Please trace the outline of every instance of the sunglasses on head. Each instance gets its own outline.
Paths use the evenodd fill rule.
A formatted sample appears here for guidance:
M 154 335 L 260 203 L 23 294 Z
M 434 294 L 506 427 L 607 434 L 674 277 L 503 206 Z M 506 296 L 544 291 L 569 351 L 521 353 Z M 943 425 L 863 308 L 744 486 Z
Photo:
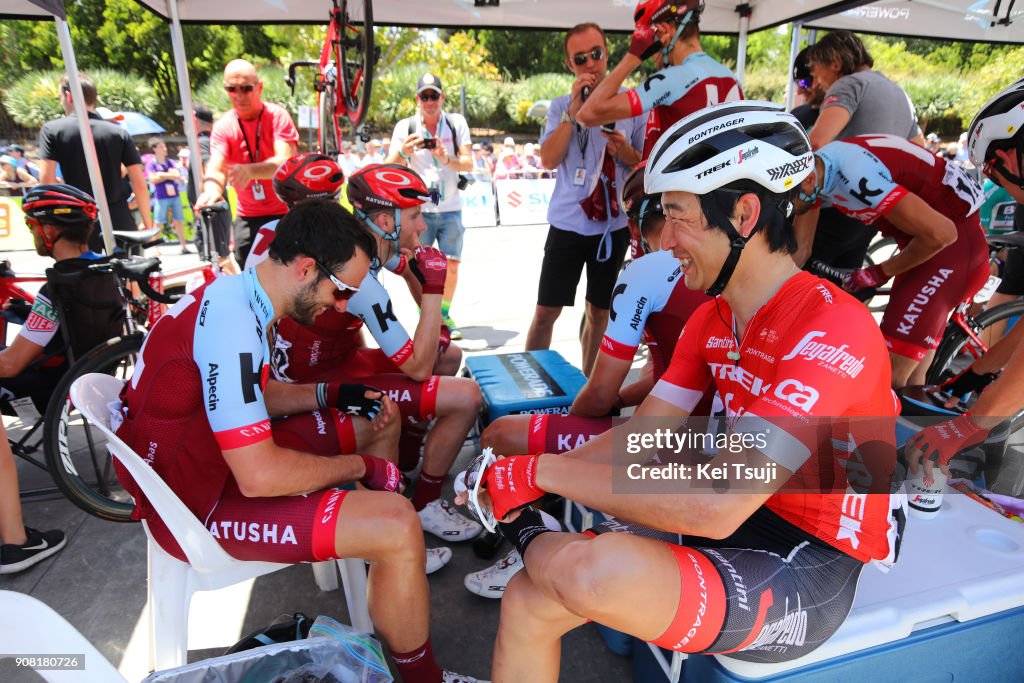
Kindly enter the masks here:
M 335 301 L 343 301 L 351 299 L 353 295 L 359 291 L 359 287 L 353 287 L 343 282 L 333 274 L 318 260 L 314 259 L 315 264 L 322 274 L 330 280 L 336 289 L 332 293 L 334 297 Z
M 573 63 L 577 66 L 583 66 L 587 61 L 588 57 L 595 62 L 598 62 L 604 59 L 606 53 L 604 48 L 596 47 L 587 52 L 576 53 L 572 57 Z
M 250 93 L 256 88 L 256 84 L 245 84 L 241 85 L 225 85 L 224 88 L 228 93 L 235 93 L 239 91 L 243 93 Z
M 422 101 L 435 101 L 440 99 L 441 93 L 434 91 L 425 91 L 418 94 L 419 99 Z

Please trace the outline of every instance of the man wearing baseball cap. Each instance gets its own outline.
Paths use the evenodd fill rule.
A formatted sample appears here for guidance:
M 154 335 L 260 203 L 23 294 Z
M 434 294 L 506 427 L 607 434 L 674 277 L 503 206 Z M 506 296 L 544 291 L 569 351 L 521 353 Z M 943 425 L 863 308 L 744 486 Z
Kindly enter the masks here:
M 473 170 L 470 133 L 467 122 L 461 114 L 443 112 L 445 97 L 441 81 L 435 74 L 425 73 L 418 79 L 416 91 L 417 113 L 413 116 L 398 122 L 391 137 L 391 144 L 386 162 L 407 165 L 421 176 L 426 183 L 434 201 L 423 206 L 423 214 L 428 227 L 420 236 L 422 246 L 431 246 L 436 242 L 438 247 L 448 257 L 448 271 L 442 301 L 442 313 L 445 324 L 451 329 L 453 339 L 461 339 L 461 334 L 449 316 L 450 307 L 456 286 L 463 242 L 464 228 L 462 219 L 460 190 L 465 187 Z

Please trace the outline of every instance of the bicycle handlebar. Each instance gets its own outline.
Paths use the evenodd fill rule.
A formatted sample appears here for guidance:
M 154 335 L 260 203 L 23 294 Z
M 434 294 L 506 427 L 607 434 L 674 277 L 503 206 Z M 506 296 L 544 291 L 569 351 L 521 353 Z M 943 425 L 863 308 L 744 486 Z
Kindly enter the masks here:
M 826 263 L 818 259 L 809 259 L 803 268 L 811 273 L 833 281 L 837 284 L 842 284 L 846 279 L 849 274 L 853 272 L 852 269 L 839 268 Z
M 299 60 L 301 61 L 292 62 L 288 68 L 288 74 L 285 80 L 286 85 L 290 87 L 292 96 L 294 96 L 295 92 L 296 79 L 295 79 L 297 67 L 319 67 L 319 62 L 308 60 Z
M 220 201 L 202 208 L 200 212 L 204 218 L 210 218 L 216 214 L 226 212 L 230 210 L 229 204 L 225 201 Z
M 136 283 L 142 293 L 152 300 L 162 304 L 175 304 L 180 297 L 156 291 L 149 285 L 149 275 L 160 270 L 160 262 L 158 258 L 141 258 L 137 257 L 127 259 L 113 258 L 106 262 L 89 266 L 90 270 L 101 272 L 112 272 L 123 280 L 129 280 Z

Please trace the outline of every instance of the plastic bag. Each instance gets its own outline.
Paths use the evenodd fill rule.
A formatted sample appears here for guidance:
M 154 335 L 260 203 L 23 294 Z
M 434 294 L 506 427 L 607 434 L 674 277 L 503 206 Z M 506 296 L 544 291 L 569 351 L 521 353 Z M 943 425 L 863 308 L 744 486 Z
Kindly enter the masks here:
M 328 617 L 319 617 L 314 624 L 307 639 L 269 645 L 198 662 L 162 672 L 155 672 L 146 678 L 143 683 L 387 683 L 393 680 L 383 656 L 379 643 L 370 636 L 359 633 Z

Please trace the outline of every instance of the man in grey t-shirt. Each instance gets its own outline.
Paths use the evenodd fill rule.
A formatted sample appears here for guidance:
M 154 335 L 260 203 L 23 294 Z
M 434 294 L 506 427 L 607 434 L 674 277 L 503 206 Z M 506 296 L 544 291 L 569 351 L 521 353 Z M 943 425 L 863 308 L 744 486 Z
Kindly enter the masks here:
M 913 141 L 922 135 L 913 105 L 909 97 L 902 88 L 878 71 L 865 70 L 842 77 L 829 88 L 821 105 L 822 114 L 828 110 L 838 108 L 847 114 L 845 125 L 834 138 L 841 139 L 858 135 L 884 133 L 898 135 Z

